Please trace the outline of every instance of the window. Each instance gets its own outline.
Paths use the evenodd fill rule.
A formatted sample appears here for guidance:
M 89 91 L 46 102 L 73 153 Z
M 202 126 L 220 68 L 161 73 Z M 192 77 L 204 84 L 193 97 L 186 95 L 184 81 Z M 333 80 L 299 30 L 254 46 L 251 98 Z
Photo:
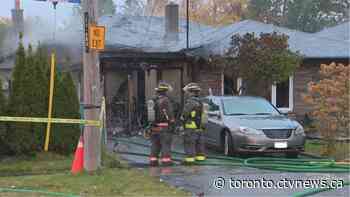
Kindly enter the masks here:
M 272 85 L 271 100 L 272 104 L 282 111 L 292 111 L 293 109 L 293 76 L 290 76 L 288 80 L 282 83 Z
M 259 114 L 264 115 L 268 114 L 277 115 L 279 114 L 277 110 L 267 101 L 265 99 L 251 98 L 233 98 L 231 99 L 224 99 L 223 102 L 223 110 L 225 115 L 246 115 Z
M 279 108 L 289 108 L 289 81 L 284 81 L 286 82 L 278 83 L 276 86 L 276 107 Z
M 212 99 L 211 99 L 208 104 L 209 104 L 209 111 L 213 112 L 214 111 L 219 111 L 220 110 L 219 106 L 215 103 L 214 103 Z
M 270 97 L 265 99 L 270 100 L 273 105 L 277 107 L 280 111 L 285 112 L 289 112 L 293 111 L 293 106 L 294 102 L 293 95 L 293 88 L 294 78 L 295 77 L 291 76 L 288 78 L 290 79 L 285 82 L 277 84 L 272 85 L 271 92 L 271 99 Z M 242 78 L 237 78 L 237 90 L 239 90 L 240 95 L 251 95 L 256 96 L 260 94 L 255 93 L 257 92 L 252 93 L 247 90 L 249 90 L 249 81 L 242 80 Z M 255 84 L 250 84 L 250 85 L 254 85 Z
M 226 75 L 224 77 L 224 95 L 232 95 L 236 93 L 236 88 L 237 86 L 236 81 L 238 80 L 233 79 L 233 78 Z

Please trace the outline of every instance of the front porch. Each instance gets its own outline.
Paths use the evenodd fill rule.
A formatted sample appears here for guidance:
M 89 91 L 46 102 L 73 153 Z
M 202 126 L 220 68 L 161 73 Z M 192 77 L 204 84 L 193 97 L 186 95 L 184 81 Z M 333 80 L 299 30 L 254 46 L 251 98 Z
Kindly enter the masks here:
M 107 115 L 107 127 L 108 135 L 115 135 L 124 134 L 131 135 L 133 131 L 141 129 L 146 123 L 146 101 L 152 98 L 155 94 L 154 89 L 160 80 L 164 80 L 172 85 L 173 89 L 169 94 L 176 104 L 177 111 L 182 108 L 184 100 L 184 94 L 182 90 L 185 83 L 189 82 L 191 78 L 189 74 L 190 70 L 188 63 L 189 59 L 184 54 L 179 52 L 175 53 L 148 53 L 133 51 L 112 50 L 103 52 L 100 56 L 101 72 L 102 70 L 103 93 L 106 99 Z

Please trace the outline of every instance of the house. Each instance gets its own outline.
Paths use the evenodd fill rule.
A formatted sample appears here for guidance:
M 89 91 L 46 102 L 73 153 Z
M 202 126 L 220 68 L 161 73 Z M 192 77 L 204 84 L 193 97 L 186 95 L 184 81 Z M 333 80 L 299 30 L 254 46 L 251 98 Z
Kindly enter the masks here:
M 295 115 L 300 121 L 313 108 L 304 102 L 303 97 L 307 90 L 307 83 L 320 79 L 318 73 L 320 64 L 335 62 L 349 64 L 349 48 L 348 43 L 336 39 L 328 38 L 330 33 L 326 37 L 316 34 L 307 33 L 249 20 L 243 21 L 220 28 L 215 28 L 191 22 L 189 34 L 189 48 L 186 48 L 186 21 L 178 18 L 178 6 L 172 3 L 166 7 L 166 17 L 138 16 L 104 16 L 99 20 L 99 24 L 106 26 L 107 32 L 106 37 L 107 49 L 100 53 L 100 63 L 104 87 L 104 93 L 106 99 L 110 127 L 127 122 L 122 120 L 127 119 L 132 122 L 139 122 L 145 111 L 145 103 L 154 93 L 154 88 L 159 80 L 165 80 L 174 86 L 174 90 L 170 95 L 179 103 L 183 103 L 184 96 L 181 89 L 187 82 L 194 81 L 201 84 L 204 96 L 210 94 L 217 95 L 231 94 L 232 84 L 238 89 L 247 81 L 238 76 L 234 80 L 227 75 L 225 70 L 219 66 L 209 66 L 210 55 L 224 55 L 230 45 L 231 35 L 238 34 L 242 35 L 253 32 L 257 35 L 275 32 L 288 35 L 290 49 L 295 52 L 299 52 L 303 57 L 302 65 L 298 69 L 285 83 L 271 85 L 270 102 L 281 110 Z M 136 117 L 129 117 L 136 113 Z
M 184 100 L 184 93 L 182 90 L 185 84 L 191 82 L 197 76 L 205 77 L 213 83 L 216 83 L 221 80 L 221 72 L 205 72 L 197 73 L 193 66 L 195 57 L 188 56 L 186 53 L 186 20 L 179 19 L 179 7 L 175 4 L 169 4 L 166 8 L 166 17 L 144 16 L 126 16 L 118 15 L 101 17 L 98 24 L 106 26 L 106 49 L 100 53 L 100 64 L 102 72 L 103 91 L 106 98 L 108 119 L 107 122 L 109 128 L 114 129 L 124 128 L 130 125 L 138 127 L 142 121 L 145 114 L 145 107 L 146 101 L 152 98 L 155 93 L 154 89 L 160 80 L 164 80 L 172 85 L 173 91 L 169 94 L 179 106 L 183 104 Z M 205 39 L 207 35 L 216 29 L 206 26 L 191 22 L 189 34 L 190 41 L 189 48 L 193 49 L 199 45 L 198 39 Z M 222 94 L 220 90 L 217 94 Z
M 11 77 L 11 73 L 13 68 L 14 62 L 14 57 L 12 56 L 8 56 L 0 58 L 0 79 L 2 83 L 2 89 L 3 93 L 6 97 L 9 96 L 10 85 Z
M 321 64 L 328 64 L 332 62 L 347 64 L 349 63 L 349 42 L 335 39 L 332 37 L 340 38 L 342 34 L 331 36 L 333 31 L 339 34 L 339 29 L 343 28 L 344 37 L 349 37 L 348 30 L 346 25 L 339 25 L 343 27 L 335 27 L 316 34 L 306 33 L 262 23 L 250 20 L 245 20 L 219 29 L 213 33 L 211 33 L 203 43 L 191 53 L 207 59 L 210 55 L 224 55 L 230 46 L 230 39 L 232 35 L 237 34 L 242 35 L 254 32 L 256 36 L 262 33 L 270 33 L 275 32 L 288 35 L 289 37 L 288 43 L 291 50 L 295 52 L 299 52 L 303 57 L 302 63 L 293 75 L 289 77 L 289 81 L 271 86 L 271 93 L 270 102 L 282 111 L 293 113 L 301 121 L 306 114 L 312 110 L 312 106 L 307 105 L 303 100 L 303 96 L 307 90 L 307 85 L 310 81 L 314 81 L 319 79 L 318 71 Z M 238 76 L 234 79 L 229 79 L 224 72 L 223 75 L 224 81 L 232 81 L 238 90 L 246 81 Z M 223 95 L 226 86 L 230 83 L 223 83 Z
M 317 36 L 329 39 L 334 39 L 336 40 L 350 42 L 350 21 L 348 21 L 333 27 L 323 29 L 322 31 L 316 33 Z
M 184 102 L 184 95 L 182 88 L 186 83 L 194 81 L 200 83 L 203 89 L 203 95 L 211 94 L 216 95 L 230 94 L 232 89 L 238 89 L 248 81 L 239 76 L 232 78 L 222 67 L 208 64 L 211 55 L 224 55 L 230 45 L 231 35 L 238 34 L 242 35 L 253 32 L 256 34 L 278 32 L 289 36 L 289 45 L 291 50 L 300 52 L 303 56 L 303 62 L 299 69 L 284 83 L 271 85 L 270 102 L 283 111 L 287 111 L 296 115 L 298 119 L 303 119 L 304 115 L 311 110 L 311 106 L 305 104 L 302 97 L 307 88 L 307 83 L 318 79 L 319 64 L 334 62 L 349 64 L 349 45 L 347 41 L 339 39 L 339 30 L 326 29 L 316 34 L 306 33 L 249 20 L 242 21 L 234 24 L 219 28 L 215 28 L 196 23 L 190 22 L 188 46 L 186 36 L 186 20 L 179 18 L 179 7 L 175 4 L 169 4 L 166 8 L 165 17 L 143 16 L 128 16 L 122 15 L 104 16 L 99 19 L 99 25 L 106 26 L 106 50 L 99 52 L 99 64 L 101 72 L 102 91 L 107 103 L 107 126 L 109 132 L 114 132 L 127 127 L 130 129 L 139 127 L 142 123 L 145 112 L 145 104 L 154 94 L 154 90 L 159 80 L 165 80 L 171 84 L 174 89 L 169 95 L 180 105 Z M 74 71 L 74 80 L 79 90 L 78 94 L 82 95 L 82 54 L 83 38 L 81 21 L 77 20 L 65 30 L 60 31 L 56 36 L 56 42 L 62 43 L 58 51 L 58 59 L 64 60 L 67 54 L 71 63 L 58 62 L 63 65 L 62 69 Z M 51 33 L 42 30 L 45 28 L 33 28 L 32 37 L 45 38 L 50 41 Z M 7 69 L 5 64 L 3 71 Z

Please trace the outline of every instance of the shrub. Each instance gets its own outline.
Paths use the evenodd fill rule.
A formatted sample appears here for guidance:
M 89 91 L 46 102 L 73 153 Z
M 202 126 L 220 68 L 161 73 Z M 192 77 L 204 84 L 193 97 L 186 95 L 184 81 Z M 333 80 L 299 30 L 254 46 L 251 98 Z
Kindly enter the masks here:
M 300 59 L 299 54 L 290 51 L 288 44 L 289 37 L 284 34 L 279 34 L 274 32 L 272 33 L 263 33 L 256 37 L 254 33 L 248 33 L 242 36 L 238 34 L 232 36 L 231 41 L 231 46 L 226 55 L 228 60 L 226 69 L 230 70 L 234 73 L 241 77 L 248 80 L 252 85 L 248 85 L 248 91 L 255 95 L 262 96 L 268 98 L 270 95 L 268 90 L 274 82 L 278 83 L 286 81 L 293 73 L 300 64 Z
M 5 154 L 6 152 L 7 146 L 6 148 L 5 141 L 6 127 L 6 123 L 4 122 L 0 122 L 0 156 Z M 0 116 L 3 116 L 5 114 L 6 100 L 6 99 L 3 93 L 2 88 L 2 81 L 0 78 Z
M 335 152 L 334 145 L 334 139 L 337 137 L 350 137 L 350 132 L 349 104 L 350 94 L 349 90 L 350 86 L 350 65 L 346 66 L 333 63 L 329 65 L 322 64 L 320 70 L 321 80 L 317 82 L 310 82 L 308 85 L 308 94 L 304 96 L 304 101 L 314 106 L 314 109 L 312 113 L 316 120 L 317 127 L 321 133 L 322 136 L 327 139 L 327 147 L 323 154 L 327 155 L 331 155 Z
M 31 98 L 29 98 L 32 90 L 30 86 L 30 83 L 32 79 L 32 74 L 28 70 L 27 64 L 32 61 L 32 53 L 33 52 L 29 51 L 29 58 L 26 54 L 23 44 L 20 41 L 16 54 L 15 65 L 14 70 L 12 74 L 12 88 L 10 92 L 8 109 L 7 114 L 10 116 L 31 116 L 31 111 L 30 104 Z M 32 153 L 35 145 L 31 123 L 26 123 L 12 122 L 8 124 L 5 139 L 7 148 L 6 152 L 9 154 L 28 154 Z
M 76 89 L 74 85 L 73 80 L 70 73 L 57 73 L 56 78 L 55 85 L 54 98 L 53 113 L 53 117 L 61 118 L 74 119 L 80 119 L 79 106 L 79 101 Z M 80 129 L 79 125 L 65 124 L 55 124 L 53 126 L 51 138 L 51 150 L 63 154 L 71 154 L 74 150 L 78 141 L 80 134 Z
M 48 96 L 50 69 L 47 50 L 44 46 L 39 46 L 35 53 L 30 45 L 28 48 L 27 54 L 21 42 L 16 53 L 16 62 L 12 78 L 12 87 L 10 94 L 7 115 L 12 116 L 37 117 L 47 117 L 48 111 Z M 3 154 L 17 155 L 26 154 L 26 155 L 34 153 L 38 151 L 42 151 L 45 139 L 46 129 L 47 124 L 39 123 L 27 123 L 13 122 L 7 124 L 6 132 L 1 132 L 0 126 L 0 134 L 5 133 L 1 139 L 4 143 L 2 150 L 5 150 Z M 57 72 L 55 76 L 55 81 L 53 107 L 53 117 L 62 118 L 80 118 L 79 109 L 79 102 L 72 78 L 68 73 L 62 74 Z M 79 137 L 79 125 L 59 124 L 52 124 L 52 129 L 49 149 L 54 152 L 66 154 L 72 153 Z

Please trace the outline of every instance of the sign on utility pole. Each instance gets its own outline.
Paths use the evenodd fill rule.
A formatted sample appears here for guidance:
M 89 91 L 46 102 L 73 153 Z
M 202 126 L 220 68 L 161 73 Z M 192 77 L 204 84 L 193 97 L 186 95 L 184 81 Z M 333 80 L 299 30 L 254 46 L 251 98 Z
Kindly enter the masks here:
M 105 47 L 105 27 L 103 26 L 90 25 L 89 28 L 89 45 L 90 49 L 99 50 L 103 50 Z
M 99 113 L 102 95 L 101 96 L 100 77 L 100 70 L 99 63 L 98 54 L 96 50 L 88 50 L 89 47 L 87 43 L 84 48 L 83 59 L 83 69 L 84 91 L 84 119 L 90 119 L 95 120 L 99 119 Z M 94 127 L 84 126 L 84 168 L 89 172 L 97 170 L 101 165 L 101 134 L 98 128 Z M 85 19 L 84 21 L 89 24 L 85 24 L 85 32 L 87 33 L 88 29 L 86 28 L 93 24 L 97 24 L 98 16 L 98 0 L 83 0 L 84 6 Z M 85 42 L 89 39 L 85 38 Z

